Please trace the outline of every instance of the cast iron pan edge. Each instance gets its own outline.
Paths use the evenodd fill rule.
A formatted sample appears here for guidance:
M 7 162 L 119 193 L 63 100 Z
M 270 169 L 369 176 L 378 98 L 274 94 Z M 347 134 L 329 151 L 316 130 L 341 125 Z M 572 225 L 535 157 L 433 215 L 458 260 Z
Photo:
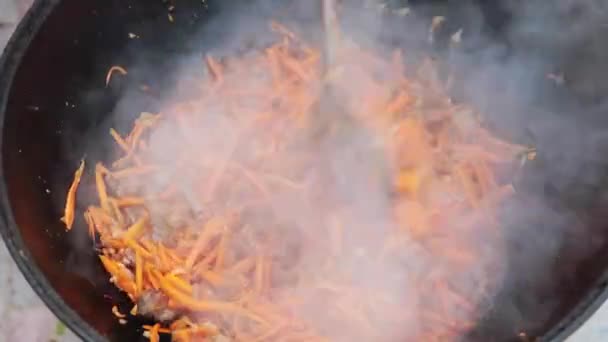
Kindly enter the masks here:
M 564 341 L 582 326 L 604 303 L 608 298 L 608 274 L 604 273 L 595 287 L 590 290 L 588 294 L 584 297 L 566 317 L 562 318 L 560 322 L 553 328 L 546 333 L 542 338 L 543 341 Z
M 86 341 L 107 341 L 100 334 L 75 313 L 61 298 L 48 282 L 43 274 L 37 266 L 33 264 L 29 251 L 25 247 L 14 219 L 9 199 L 3 170 L 2 159 L 0 157 L 0 233 L 13 259 L 29 284 L 55 315 L 80 337 Z M 11 37 L 0 59 L 0 144 L 2 143 L 5 113 L 7 103 L 13 79 L 22 58 L 32 39 L 53 9 L 59 4 L 61 0 L 35 0 Z M 576 307 L 542 338 L 543 341 L 563 341 L 580 327 L 608 298 L 608 274 L 604 274 L 601 281 L 594 287 Z
M 0 233 L 13 259 L 29 284 L 37 294 L 56 316 L 63 322 L 76 334 L 85 341 L 106 341 L 101 335 L 74 312 L 60 297 L 48 282 L 38 267 L 31 262 L 32 259 L 22 240 L 16 223 L 14 219 L 8 195 L 2 158 L 0 159 Z M 27 48 L 43 23 L 51 12 L 61 0 L 35 0 L 33 4 L 17 27 L 5 48 L 0 61 L 0 145 L 2 142 L 6 107 L 13 79 Z

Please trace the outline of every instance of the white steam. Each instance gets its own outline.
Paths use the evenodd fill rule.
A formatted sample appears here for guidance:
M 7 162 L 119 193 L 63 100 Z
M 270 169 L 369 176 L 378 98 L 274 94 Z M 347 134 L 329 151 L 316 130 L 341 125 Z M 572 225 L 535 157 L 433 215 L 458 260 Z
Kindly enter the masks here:
M 395 167 L 382 153 L 382 137 L 361 129 L 346 129 L 337 137 L 303 137 L 300 149 L 318 158 L 318 169 L 303 170 L 294 180 L 301 184 L 310 184 L 321 178 L 332 180 L 305 195 L 279 187 L 268 189 L 266 200 L 287 235 L 306 241 L 307 248 L 299 251 L 298 268 L 322 269 L 321 258 L 329 242 L 312 227 L 340 224 L 349 229 L 344 244 L 353 248 L 342 255 L 336 277 L 346 276 L 350 282 L 364 288 L 381 289 L 387 298 L 370 323 L 377 328 L 371 337 L 375 341 L 403 341 L 417 336 L 429 326 L 458 324 L 435 321 L 427 315 L 428 307 L 470 323 L 472 328 L 487 313 L 497 309 L 491 305 L 502 290 L 513 288 L 531 290 L 528 298 L 508 297 L 500 302 L 505 308 L 498 315 L 513 337 L 531 319 L 544 320 L 552 305 L 536 303 L 534 298 L 554 274 L 555 260 L 563 250 L 567 235 L 581 238 L 582 233 L 573 228 L 583 226 L 577 216 L 568 210 L 562 212 L 539 200 L 510 205 L 502 217 L 504 231 L 493 231 L 459 236 L 448 232 L 425 246 L 412 239 L 398 258 L 382 263 L 370 262 L 367 252 L 382 249 L 383 237 L 396 228 L 392 213 L 392 178 Z M 543 177 L 552 177 L 559 192 L 582 181 L 592 187 L 600 182 L 600 171 L 583 173 L 580 169 L 581 162 L 594 162 L 600 159 L 596 141 L 607 138 L 600 134 L 589 136 L 590 140 L 575 145 L 572 140 L 589 131 L 586 127 L 577 131 L 570 128 L 572 117 L 536 113 L 535 104 L 554 101 L 544 93 L 555 84 L 537 75 L 548 74 L 560 61 L 551 60 L 555 55 L 518 50 L 510 55 L 504 43 L 496 43 L 483 29 L 481 10 L 473 5 L 464 5 L 460 14 L 467 18 L 468 28 L 452 27 L 450 13 L 445 13 L 445 30 L 455 28 L 448 36 L 461 31 L 463 46 L 450 52 L 445 64 L 456 77 L 453 88 L 483 112 L 507 137 L 528 139 L 524 143 L 536 145 L 549 163 L 558 162 L 560 167 L 543 173 L 529 186 L 538 185 Z M 145 192 L 162 193 L 168 179 L 178 174 L 181 189 L 187 198 L 202 170 L 185 168 L 176 156 L 182 153 L 201 161 L 201 169 L 212 168 L 211 161 L 229 158 L 234 165 L 248 165 L 256 149 L 263 150 L 269 132 L 261 129 L 242 132 L 241 121 L 232 112 L 234 104 L 223 98 L 209 98 L 186 110 L 197 112 L 197 123 L 182 128 L 171 120 L 163 121 L 150 137 L 148 152 L 154 162 L 164 168 L 157 179 L 149 179 Z M 426 37 L 431 22 L 397 8 L 383 7 L 363 8 L 345 3 L 339 14 L 345 41 L 350 39 L 387 57 L 399 43 L 409 68 L 430 51 Z M 599 1 L 558 1 L 560 11 L 566 12 L 576 5 L 581 16 L 565 28 L 554 18 L 537 17 L 545 8 L 538 3 L 506 9 L 517 19 L 506 34 L 518 48 L 538 39 L 553 52 L 571 47 L 603 20 L 606 9 Z M 211 40 L 210 55 L 232 57 L 235 53 L 256 54 L 243 46 L 252 39 L 256 42 L 254 50 L 279 37 L 267 29 L 268 19 L 278 12 L 267 1 L 254 1 L 255 5 L 215 18 L 201 34 L 201 44 Z M 337 341 L 357 340 L 352 329 L 333 320 L 325 303 L 340 300 L 341 293 L 298 286 L 293 290 L 307 302 L 299 308 L 299 314 L 319 331 Z M 336 93 L 340 107 L 349 112 L 365 111 L 361 99 L 375 91 L 366 87 L 368 82 L 355 71 L 344 74 Z M 207 90 L 183 85 L 173 94 L 163 96 L 163 115 L 172 116 L 183 97 L 204 97 Z M 270 81 L 266 70 L 254 70 L 238 82 L 253 91 Z M 319 44 L 320 28 L 294 19 L 294 29 L 315 44 Z M 474 307 L 463 311 L 460 297 L 432 298 L 433 287 L 449 286 Z M 475 260 L 461 268 L 454 256 L 441 253 L 455 248 L 461 250 L 474 249 Z M 186 67 L 179 71 L 186 79 L 193 73 L 191 68 L 203 68 L 203 63 L 192 65 L 193 56 L 183 56 Z M 307 5 L 301 1 L 290 9 L 300 13 L 320 13 L 316 5 Z M 187 200 L 202 216 L 211 209 L 197 197 Z M 243 102 L 251 112 L 261 111 L 263 106 L 256 98 L 245 98 Z M 322 125 L 345 125 L 343 116 L 321 117 Z M 290 25 L 290 13 L 279 12 L 278 20 Z M 367 68 L 363 61 L 353 60 L 353 70 Z M 281 165 L 265 165 L 267 173 L 281 170 Z M 585 155 L 562 154 L 563 150 L 586 151 Z M 384 76 L 388 85 L 392 81 L 389 69 Z M 238 198 L 234 195 L 221 199 L 227 203 Z M 310 92 L 318 92 L 319 84 L 312 84 Z M 448 228 L 462 222 L 449 222 Z M 220 38 L 207 40 L 214 33 Z M 560 141 L 553 141 L 559 133 Z

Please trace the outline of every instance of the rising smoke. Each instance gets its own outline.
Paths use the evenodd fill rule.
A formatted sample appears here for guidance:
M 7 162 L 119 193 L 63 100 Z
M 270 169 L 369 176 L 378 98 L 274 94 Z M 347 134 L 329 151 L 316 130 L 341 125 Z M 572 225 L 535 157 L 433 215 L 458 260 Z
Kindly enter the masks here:
M 526 163 L 516 186 L 519 195 L 502 210 L 503 231 L 456 239 L 448 235 L 449 241 L 439 241 L 438 245 L 451 243 L 465 249 L 474 246 L 480 256 L 477 266 L 460 275 L 452 271 L 452 264 L 433 255 L 412 240 L 402 258 L 385 264 L 368 264 L 364 255 L 353 252 L 341 261 L 342 272 L 357 270 L 351 280 L 359 284 L 381 288 L 398 300 L 377 313 L 376 321 L 386 323 L 373 339 L 377 341 L 399 341 L 414 337 L 429 320 L 421 314 L 424 306 L 442 305 L 437 303 L 421 302 L 422 295 L 411 284 L 411 278 L 443 276 L 478 308 L 476 314 L 458 313 L 461 319 L 481 322 L 480 327 L 463 339 L 486 340 L 489 335 L 498 340 L 515 338 L 520 331 L 542 329 L 559 307 L 563 289 L 576 280 L 572 267 L 579 260 L 593 253 L 600 244 L 597 233 L 587 225 L 587 208 L 606 196 L 596 189 L 604 182 L 607 137 L 603 130 L 607 123 L 601 114 L 606 105 L 600 95 L 608 88 L 602 65 L 603 47 L 591 48 L 607 25 L 603 1 L 504 1 L 495 7 L 485 1 L 423 4 L 414 1 L 409 12 L 404 10 L 404 4 L 356 3 L 344 0 L 339 12 L 343 36 L 381 55 L 388 56 L 397 47 L 403 51 L 406 66 L 413 68 L 429 55 L 441 62 L 440 79 L 451 80 L 454 99 L 473 105 L 500 135 L 538 149 L 537 161 Z M 307 227 L 323 225 L 328 209 L 340 212 L 351 233 L 349 245 L 374 250 L 380 247 L 379 237 L 395 227 L 390 212 L 391 192 L 390 175 L 394 167 L 369 143 L 377 138 L 355 128 L 338 137 L 304 142 L 304 149 L 313 149 L 328 163 L 327 171 L 333 181 L 312 201 L 280 193 L 273 194 L 270 200 L 278 221 L 284 223 L 287 235 L 305 236 Z M 313 45 L 321 45 L 320 8 L 316 1 L 299 1 L 276 7 L 277 1 L 256 0 L 244 6 L 228 5 L 210 20 L 197 38 L 210 54 L 217 57 L 251 53 L 277 38 L 268 29 L 268 19 L 275 19 L 293 29 Z M 188 188 L 188 171 L 195 177 L 197 170 L 182 170 L 173 160 L 174 152 L 185 147 L 195 155 L 212 157 L 230 150 L 237 136 L 236 125 L 226 113 L 229 104 L 218 98 L 217 103 L 196 110 L 201 121 L 190 127 L 190 141 L 181 141 L 175 125 L 162 125 L 150 138 L 150 151 L 159 165 L 176 165 L 149 183 L 147 191 L 157 193 L 173 174 L 179 173 Z M 323 302 L 332 298 L 319 297 L 317 292 L 303 293 L 311 299 L 300 313 L 318 329 L 339 340 L 352 339 L 348 327 L 336 325 L 325 315 Z M 351 74 L 340 90 L 339 103 L 347 111 L 357 110 L 357 96 L 367 91 L 364 83 Z M 198 95 L 187 81 L 172 94 L 162 94 L 162 112 L 171 112 L 176 101 Z M 186 56 L 177 73 L 185 79 L 201 72 L 200 56 Z M 300 252 L 299 266 L 315 268 L 318 261 L 317 251 L 312 248 Z M 428 39 L 432 16 L 443 16 L 445 21 L 434 31 L 433 44 Z M 240 80 L 254 88 L 264 81 L 264 75 L 252 72 L 251 78 Z M 237 162 L 246 163 L 250 155 L 236 151 L 232 157 Z M 342 118 L 320 117 L 325 125 L 341 124 Z M 400 306 L 407 306 L 410 314 L 394 322 L 394 316 L 401 312 Z M 262 139 L 266 132 L 253 132 L 247 138 L 252 142 Z M 454 42 L 453 35 L 462 29 L 462 42 Z M 122 104 L 129 108 L 135 107 L 126 96 Z M 258 104 L 252 98 L 251 107 L 254 111 Z

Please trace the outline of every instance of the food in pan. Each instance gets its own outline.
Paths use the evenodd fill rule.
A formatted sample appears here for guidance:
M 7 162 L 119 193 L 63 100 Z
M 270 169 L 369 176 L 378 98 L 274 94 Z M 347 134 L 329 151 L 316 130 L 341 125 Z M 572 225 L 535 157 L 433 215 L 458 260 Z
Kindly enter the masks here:
M 83 214 L 112 283 L 127 294 L 134 304 L 133 313 L 154 317 L 160 323 L 143 328 L 151 341 L 158 341 L 160 335 L 170 334 L 174 341 L 228 340 L 233 341 L 377 341 L 409 338 L 420 341 L 442 341 L 454 339 L 474 326 L 485 296 L 490 296 L 497 282 L 488 247 L 476 242 L 484 240 L 500 241 L 501 222 L 497 207 L 514 193 L 508 171 L 528 149 L 502 140 L 489 131 L 472 108 L 452 102 L 429 60 L 415 70 L 406 69 L 399 51 L 386 58 L 348 41 L 338 49 L 334 68 L 323 75 L 319 51 L 279 24 L 272 23 L 277 42 L 261 50 L 221 59 L 206 57 L 207 76 L 189 90 L 197 95 L 167 107 L 161 113 L 142 113 L 128 134 L 111 131 L 119 156 L 111 165 L 96 163 L 93 174 L 97 198 Z M 83 162 L 68 193 L 64 220 L 69 229 L 73 221 L 76 189 L 82 176 Z M 349 170 L 336 163 L 361 141 L 369 146 Z M 328 83 L 341 109 L 333 112 L 318 101 Z M 355 189 L 377 190 L 378 194 L 359 192 Z M 110 71 L 125 75 L 127 70 L 114 68 Z M 332 149 L 343 141 L 346 149 Z M 366 163 L 374 166 L 368 173 Z

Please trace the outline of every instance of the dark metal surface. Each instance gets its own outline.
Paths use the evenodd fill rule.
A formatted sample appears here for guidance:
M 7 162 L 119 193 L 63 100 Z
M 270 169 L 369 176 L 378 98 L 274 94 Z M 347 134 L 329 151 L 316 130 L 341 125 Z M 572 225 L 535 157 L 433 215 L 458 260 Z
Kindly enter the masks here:
M 109 127 L 125 128 L 139 112 L 158 110 L 158 98 L 132 91 L 144 83 L 161 95 L 174 89 L 177 67 L 189 61 L 179 56 L 200 56 L 205 51 L 226 47 L 222 43 L 233 37 L 252 12 L 296 15 L 295 22 L 319 24 L 318 11 L 303 11 L 297 1 L 264 1 L 264 6 L 254 8 L 249 1 L 207 1 L 209 9 L 199 0 L 177 1 L 173 24 L 167 18 L 167 5 L 164 1 L 136 0 L 37 0 L 20 25 L 7 47 L 0 64 L 0 111 L 2 154 L 0 193 L 0 231 L 14 259 L 28 281 L 54 313 L 86 341 L 141 341 L 140 320 L 121 326 L 109 310 L 115 301 L 128 305 L 128 300 L 114 289 L 100 265 L 84 230 L 78 228 L 67 234 L 59 220 L 64 195 L 79 160 L 86 155 L 90 160 L 110 158 L 106 136 Z M 588 154 L 590 148 L 604 148 L 588 138 L 608 130 L 601 104 L 607 84 L 575 62 L 584 56 L 587 62 L 598 67 L 603 63 L 602 54 L 582 43 L 554 45 L 506 34 L 504 29 L 513 18 L 505 9 L 496 7 L 500 2 L 479 1 L 476 8 L 484 14 L 481 27 L 504 48 L 505 56 L 524 54 L 528 62 L 549 51 L 555 55 L 554 61 L 572 75 L 570 87 L 544 89 L 543 101 L 526 101 L 505 97 L 505 105 L 492 108 L 493 120 L 499 125 L 520 133 L 522 124 L 534 128 L 536 124 L 559 116 L 561 124 L 554 134 L 531 134 L 540 150 L 539 161 L 527 170 L 522 186 L 539 197 L 549 197 L 552 204 L 543 206 L 543 212 L 559 216 L 568 210 L 575 218 L 528 217 L 518 223 L 532 226 L 540 238 L 551 236 L 552 229 L 559 230 L 561 237 L 552 250 L 542 255 L 546 260 L 533 272 L 527 266 L 535 264 L 535 253 L 518 253 L 533 248 L 520 239 L 526 229 L 514 227 L 506 236 L 510 251 L 508 279 L 487 316 L 467 338 L 476 341 L 513 341 L 521 330 L 545 340 L 562 340 L 574 331 L 606 298 L 608 279 L 605 272 L 608 253 L 605 206 L 608 202 L 600 176 L 571 177 L 574 173 L 562 172 L 571 164 L 580 162 L 580 168 L 603 175 L 606 169 L 605 160 L 595 160 L 603 153 Z M 411 1 L 426 15 L 453 13 L 448 28 L 470 25 L 466 1 Z M 386 18 L 385 38 L 395 44 L 422 45 L 413 35 L 426 35 L 425 27 L 395 38 L 399 18 Z M 464 76 L 474 77 L 478 45 L 464 46 L 462 72 Z M 104 87 L 105 74 L 111 65 L 121 65 L 129 69 L 129 78 L 116 77 L 109 88 Z M 540 112 L 528 120 L 501 122 L 509 112 L 527 113 Z M 430 51 L 449 61 L 460 56 L 438 51 Z M 469 91 L 462 91 L 461 96 L 476 101 Z M 599 38 L 588 34 L 584 39 L 594 42 Z M 135 33 L 140 38 L 132 39 L 128 33 Z M 567 116 L 576 111 L 577 119 Z M 538 43 L 543 49 L 531 49 Z M 567 155 L 561 145 L 568 146 Z M 536 70 L 542 77 L 545 70 Z M 585 86 L 592 79 L 594 86 Z M 490 78 L 490 84 L 500 83 Z

